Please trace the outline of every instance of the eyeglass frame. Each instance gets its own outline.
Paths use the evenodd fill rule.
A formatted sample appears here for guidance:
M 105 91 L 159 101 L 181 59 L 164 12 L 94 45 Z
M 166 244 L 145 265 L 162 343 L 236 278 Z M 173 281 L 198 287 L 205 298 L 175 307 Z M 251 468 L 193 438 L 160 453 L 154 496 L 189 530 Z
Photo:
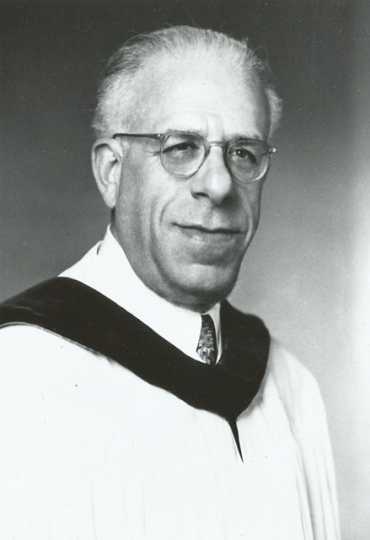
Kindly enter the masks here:
M 200 134 L 189 131 L 172 130 L 164 133 L 133 133 L 117 132 L 112 135 L 113 140 L 117 137 L 147 138 L 159 141 L 160 145 L 159 153 L 162 167 L 170 174 L 176 177 L 184 179 L 188 179 L 195 175 L 202 167 L 209 155 L 210 151 L 213 146 L 217 146 L 222 147 L 224 163 L 232 178 L 236 180 L 239 184 L 243 186 L 263 180 L 266 176 L 269 170 L 271 162 L 271 156 L 277 152 L 277 147 L 271 146 L 264 140 L 247 137 L 235 137 L 231 139 L 222 141 L 210 141 Z M 189 174 L 174 173 L 166 168 L 162 160 L 164 143 L 169 136 L 176 135 L 187 135 L 199 138 L 202 142 L 205 150 L 203 158 L 196 170 Z M 266 169 L 253 180 L 246 181 L 239 178 L 232 172 L 227 159 L 228 148 L 234 141 L 243 141 L 249 143 L 258 143 L 263 145 L 265 149 L 262 155 L 268 157 Z

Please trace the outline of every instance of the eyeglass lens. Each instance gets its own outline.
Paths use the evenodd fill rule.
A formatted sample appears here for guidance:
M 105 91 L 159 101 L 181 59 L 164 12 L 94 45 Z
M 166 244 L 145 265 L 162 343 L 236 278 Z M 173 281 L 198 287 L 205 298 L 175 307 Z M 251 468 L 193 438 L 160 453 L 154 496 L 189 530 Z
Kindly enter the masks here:
M 166 170 L 175 175 L 183 177 L 189 177 L 195 173 L 202 165 L 208 154 L 208 144 L 201 136 L 183 133 L 175 133 L 166 135 L 162 143 L 161 155 L 162 163 Z M 226 150 L 223 152 L 230 172 L 238 179 L 243 182 L 251 182 L 261 177 L 267 171 L 269 159 L 265 144 L 261 141 L 255 141 L 247 139 L 236 139 L 225 143 Z

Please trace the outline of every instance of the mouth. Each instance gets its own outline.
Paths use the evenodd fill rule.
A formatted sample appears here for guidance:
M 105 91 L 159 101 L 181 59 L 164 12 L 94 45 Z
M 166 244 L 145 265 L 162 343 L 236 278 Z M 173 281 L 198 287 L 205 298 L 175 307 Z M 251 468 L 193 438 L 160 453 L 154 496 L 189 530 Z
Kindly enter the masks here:
M 201 241 L 212 242 L 222 242 L 227 241 L 234 240 L 239 237 L 244 233 L 238 228 L 230 227 L 207 227 L 202 225 L 196 224 L 176 224 L 177 227 L 187 236 L 192 239 Z

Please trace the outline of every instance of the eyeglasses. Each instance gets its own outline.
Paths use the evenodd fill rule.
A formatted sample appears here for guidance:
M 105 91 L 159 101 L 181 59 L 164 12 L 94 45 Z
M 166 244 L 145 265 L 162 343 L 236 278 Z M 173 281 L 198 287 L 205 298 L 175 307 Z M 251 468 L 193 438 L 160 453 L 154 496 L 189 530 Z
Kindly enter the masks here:
M 243 185 L 255 182 L 263 179 L 269 169 L 271 155 L 275 153 L 277 149 L 268 145 L 265 141 L 251 138 L 238 137 L 227 141 L 209 141 L 200 135 L 189 132 L 177 131 L 172 131 L 165 133 L 115 133 L 112 138 L 121 137 L 146 138 L 158 140 L 160 144 L 159 152 L 161 164 L 167 172 L 176 177 L 183 179 L 188 179 L 197 173 L 207 158 L 213 146 L 218 146 L 222 148 L 225 165 L 234 179 Z

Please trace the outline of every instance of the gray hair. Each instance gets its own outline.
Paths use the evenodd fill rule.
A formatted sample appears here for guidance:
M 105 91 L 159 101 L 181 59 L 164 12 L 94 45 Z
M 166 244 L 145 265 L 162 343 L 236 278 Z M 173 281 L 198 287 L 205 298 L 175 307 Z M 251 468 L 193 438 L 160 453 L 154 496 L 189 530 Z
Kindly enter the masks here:
M 135 97 L 135 83 L 138 75 L 153 57 L 163 54 L 174 57 L 182 53 L 186 50 L 211 50 L 220 54 L 229 53 L 233 62 L 243 73 L 257 77 L 261 84 L 269 107 L 270 117 L 270 136 L 278 126 L 282 108 L 281 101 L 273 85 L 271 73 L 267 62 L 259 58 L 255 52 L 248 47 L 247 40 L 237 40 L 223 33 L 189 26 L 175 26 L 148 33 L 134 36 L 127 41 L 112 55 L 107 64 L 105 72 L 98 89 L 97 102 L 92 125 L 97 137 L 111 136 L 114 130 L 121 128 L 123 123 L 128 128 L 133 112 L 133 101 Z

